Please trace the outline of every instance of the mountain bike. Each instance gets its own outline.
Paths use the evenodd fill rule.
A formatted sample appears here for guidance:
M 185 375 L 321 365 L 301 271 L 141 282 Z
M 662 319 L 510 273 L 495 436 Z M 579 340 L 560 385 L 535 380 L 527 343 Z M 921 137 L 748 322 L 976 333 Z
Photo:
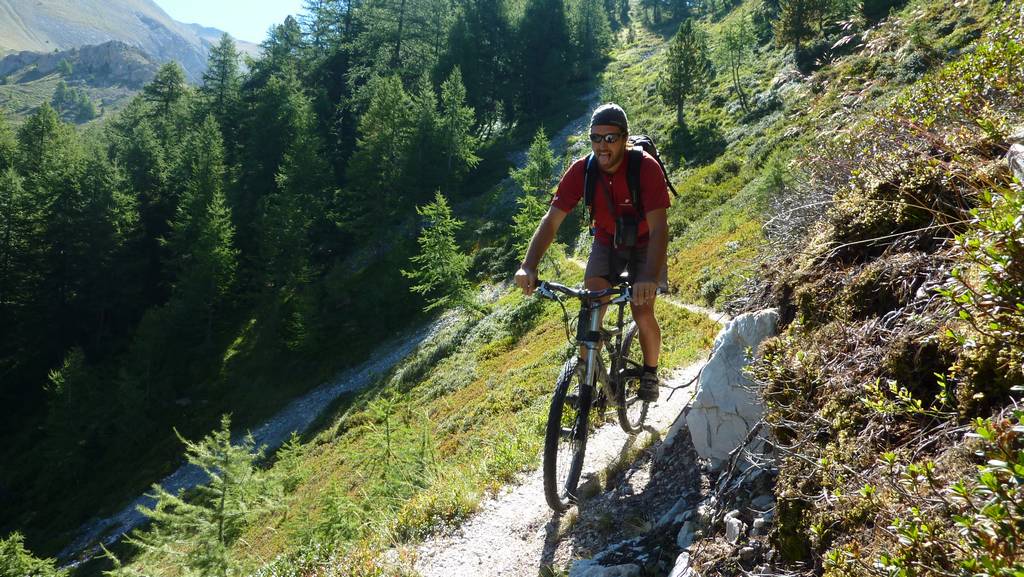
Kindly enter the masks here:
M 540 281 L 536 292 L 539 296 L 559 302 L 566 313 L 566 332 L 570 331 L 569 318 L 561 295 L 579 299 L 580 305 L 575 341 L 579 352 L 565 363 L 558 378 L 551 402 L 546 428 L 543 467 L 544 492 L 547 502 L 554 511 L 566 511 L 577 499 L 577 494 L 591 421 L 599 425 L 603 419 L 609 403 L 615 406 L 620 426 L 626 432 L 632 434 L 640 432 L 650 404 L 638 397 L 643 364 L 636 322 L 630 321 L 626 327 L 626 305 L 631 301 L 631 284 L 625 281 L 615 287 L 598 291 L 575 289 L 557 283 Z M 601 326 L 600 308 L 606 306 L 618 306 L 618 314 L 613 327 Z

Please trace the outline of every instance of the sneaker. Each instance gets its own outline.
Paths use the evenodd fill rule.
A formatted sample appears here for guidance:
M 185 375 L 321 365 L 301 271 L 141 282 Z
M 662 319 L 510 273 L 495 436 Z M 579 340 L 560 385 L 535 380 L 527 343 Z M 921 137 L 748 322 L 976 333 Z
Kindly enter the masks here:
M 660 381 L 656 373 L 644 372 L 640 379 L 640 384 L 638 392 L 638 397 L 642 400 L 648 402 L 654 402 L 658 400 L 660 391 Z

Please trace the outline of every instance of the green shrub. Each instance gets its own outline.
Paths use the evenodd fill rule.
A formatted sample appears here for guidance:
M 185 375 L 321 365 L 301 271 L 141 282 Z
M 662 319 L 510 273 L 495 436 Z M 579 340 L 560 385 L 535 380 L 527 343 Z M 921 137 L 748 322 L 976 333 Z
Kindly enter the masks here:
M 56 568 L 54 560 L 50 559 L 39 559 L 33 556 L 24 546 L 24 538 L 20 533 L 14 532 L 4 539 L 0 539 L 0 576 L 64 577 L 68 572 Z

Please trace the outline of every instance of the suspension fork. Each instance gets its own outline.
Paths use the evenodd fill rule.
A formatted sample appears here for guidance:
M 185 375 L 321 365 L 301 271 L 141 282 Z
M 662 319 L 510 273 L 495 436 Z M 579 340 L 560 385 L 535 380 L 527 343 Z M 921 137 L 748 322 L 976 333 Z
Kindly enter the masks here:
M 601 329 L 601 320 L 600 309 L 604 303 L 596 302 L 588 302 L 584 305 L 587 312 L 586 322 L 580 324 L 579 338 L 582 358 L 585 362 L 584 382 L 586 386 L 593 386 L 595 395 L 600 384 L 607 384 L 606 374 L 600 355 L 601 348 L 603 344 Z

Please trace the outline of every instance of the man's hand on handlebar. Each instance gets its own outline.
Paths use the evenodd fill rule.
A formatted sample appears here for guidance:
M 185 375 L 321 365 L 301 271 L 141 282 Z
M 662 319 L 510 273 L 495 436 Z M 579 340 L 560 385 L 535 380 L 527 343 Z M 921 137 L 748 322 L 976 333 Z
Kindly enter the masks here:
M 655 299 L 657 291 L 657 283 L 639 278 L 633 286 L 632 295 L 632 303 L 637 306 L 642 306 L 648 303 L 653 303 Z
M 521 266 L 515 274 L 515 283 L 523 291 L 524 295 L 529 296 L 531 295 L 537 286 L 537 275 L 536 271 L 525 266 Z

